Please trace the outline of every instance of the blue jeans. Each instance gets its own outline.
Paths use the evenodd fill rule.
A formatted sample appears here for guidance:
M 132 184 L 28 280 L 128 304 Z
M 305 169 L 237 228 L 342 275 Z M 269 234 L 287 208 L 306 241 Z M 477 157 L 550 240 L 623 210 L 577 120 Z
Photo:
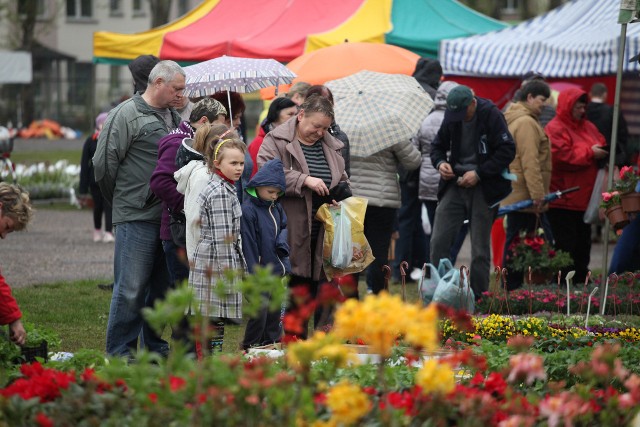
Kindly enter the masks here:
M 173 288 L 189 278 L 189 266 L 186 262 L 186 254 L 185 249 L 178 246 L 171 240 L 163 240 L 162 244 L 165 255 L 172 288 Z M 180 250 L 182 253 L 183 257 L 181 257 Z
M 109 355 L 124 356 L 130 355 L 136 350 L 138 337 L 140 337 L 140 346 L 163 355 L 169 354 L 168 343 L 155 334 L 142 318 L 142 308 L 153 306 L 156 299 L 163 297 L 171 283 L 159 234 L 160 225 L 139 221 L 118 224 L 115 229 L 114 276 L 114 289 L 110 308 L 106 340 L 106 350 Z
M 640 268 L 640 213 L 630 224 L 623 228 L 622 234 L 618 240 L 613 253 L 609 269 L 609 273 L 615 273 L 620 274 L 626 271 L 634 271 Z

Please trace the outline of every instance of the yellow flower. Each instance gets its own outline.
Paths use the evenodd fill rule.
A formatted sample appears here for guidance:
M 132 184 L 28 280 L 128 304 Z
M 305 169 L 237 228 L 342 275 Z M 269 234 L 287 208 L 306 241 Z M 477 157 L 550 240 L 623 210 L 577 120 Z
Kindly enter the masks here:
M 349 361 L 357 362 L 357 358 L 350 349 L 340 344 L 339 338 L 332 335 L 328 335 L 323 332 L 316 332 L 311 338 L 305 341 L 299 341 L 289 346 L 286 353 L 288 363 L 294 370 L 303 371 L 310 369 L 312 362 L 322 359 L 326 359 L 337 367 L 344 367 Z
M 429 359 L 424 361 L 423 367 L 416 373 L 416 384 L 420 386 L 425 394 L 431 393 L 440 394 L 446 394 L 453 390 L 455 386 L 454 373 L 448 364 L 440 363 L 434 359 Z
M 344 425 L 354 424 L 368 413 L 371 407 L 370 401 L 365 393 L 357 386 L 352 384 L 347 381 L 341 381 L 328 392 L 326 401 L 327 405 L 331 412 L 331 420 L 338 424 L 346 424 Z

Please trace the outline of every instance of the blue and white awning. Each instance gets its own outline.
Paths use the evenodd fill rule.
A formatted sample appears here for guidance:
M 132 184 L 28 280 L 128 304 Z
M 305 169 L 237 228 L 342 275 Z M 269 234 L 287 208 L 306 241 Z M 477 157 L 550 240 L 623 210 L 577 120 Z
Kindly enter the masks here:
M 609 75 L 617 73 L 618 51 L 621 27 L 618 21 L 620 0 L 574 0 L 543 15 L 509 28 L 476 36 L 441 41 L 439 59 L 446 74 L 494 77 L 519 77 L 529 71 L 535 70 L 550 78 L 561 78 Z M 628 59 L 640 52 L 640 23 L 628 24 L 624 71 L 640 71 L 638 62 L 628 63 Z

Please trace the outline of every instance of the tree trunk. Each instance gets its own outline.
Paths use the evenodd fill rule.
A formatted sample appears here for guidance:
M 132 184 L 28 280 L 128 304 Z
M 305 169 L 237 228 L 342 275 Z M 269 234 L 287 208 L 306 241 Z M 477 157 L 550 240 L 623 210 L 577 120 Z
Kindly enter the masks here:
M 20 49 L 28 52 L 32 52 L 34 45 L 34 40 L 36 20 L 37 10 L 37 0 L 23 0 L 22 11 L 24 17 L 20 21 L 22 31 Z M 28 125 L 33 121 L 35 105 L 32 84 L 22 85 L 21 96 L 23 118 L 23 125 Z M 33 64 L 36 61 L 32 61 L 32 68 L 35 68 Z
M 551 10 L 560 6 L 565 2 L 562 0 L 550 0 L 549 5 L 549 10 Z
M 153 28 L 163 25 L 169 22 L 169 17 L 171 8 L 172 0 L 149 0 L 152 18 L 151 25 L 152 29 Z

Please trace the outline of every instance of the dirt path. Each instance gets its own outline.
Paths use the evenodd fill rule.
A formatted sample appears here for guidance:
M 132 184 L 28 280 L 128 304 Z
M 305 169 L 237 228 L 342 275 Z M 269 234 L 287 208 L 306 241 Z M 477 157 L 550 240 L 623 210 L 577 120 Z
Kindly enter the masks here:
M 37 212 L 27 231 L 11 233 L 4 241 L 0 242 L 0 266 L 3 276 L 12 287 L 21 287 L 37 284 L 86 279 L 99 279 L 111 282 L 113 275 L 113 243 L 94 243 L 92 239 L 92 215 L 90 210 L 81 210 L 59 211 L 36 205 Z

